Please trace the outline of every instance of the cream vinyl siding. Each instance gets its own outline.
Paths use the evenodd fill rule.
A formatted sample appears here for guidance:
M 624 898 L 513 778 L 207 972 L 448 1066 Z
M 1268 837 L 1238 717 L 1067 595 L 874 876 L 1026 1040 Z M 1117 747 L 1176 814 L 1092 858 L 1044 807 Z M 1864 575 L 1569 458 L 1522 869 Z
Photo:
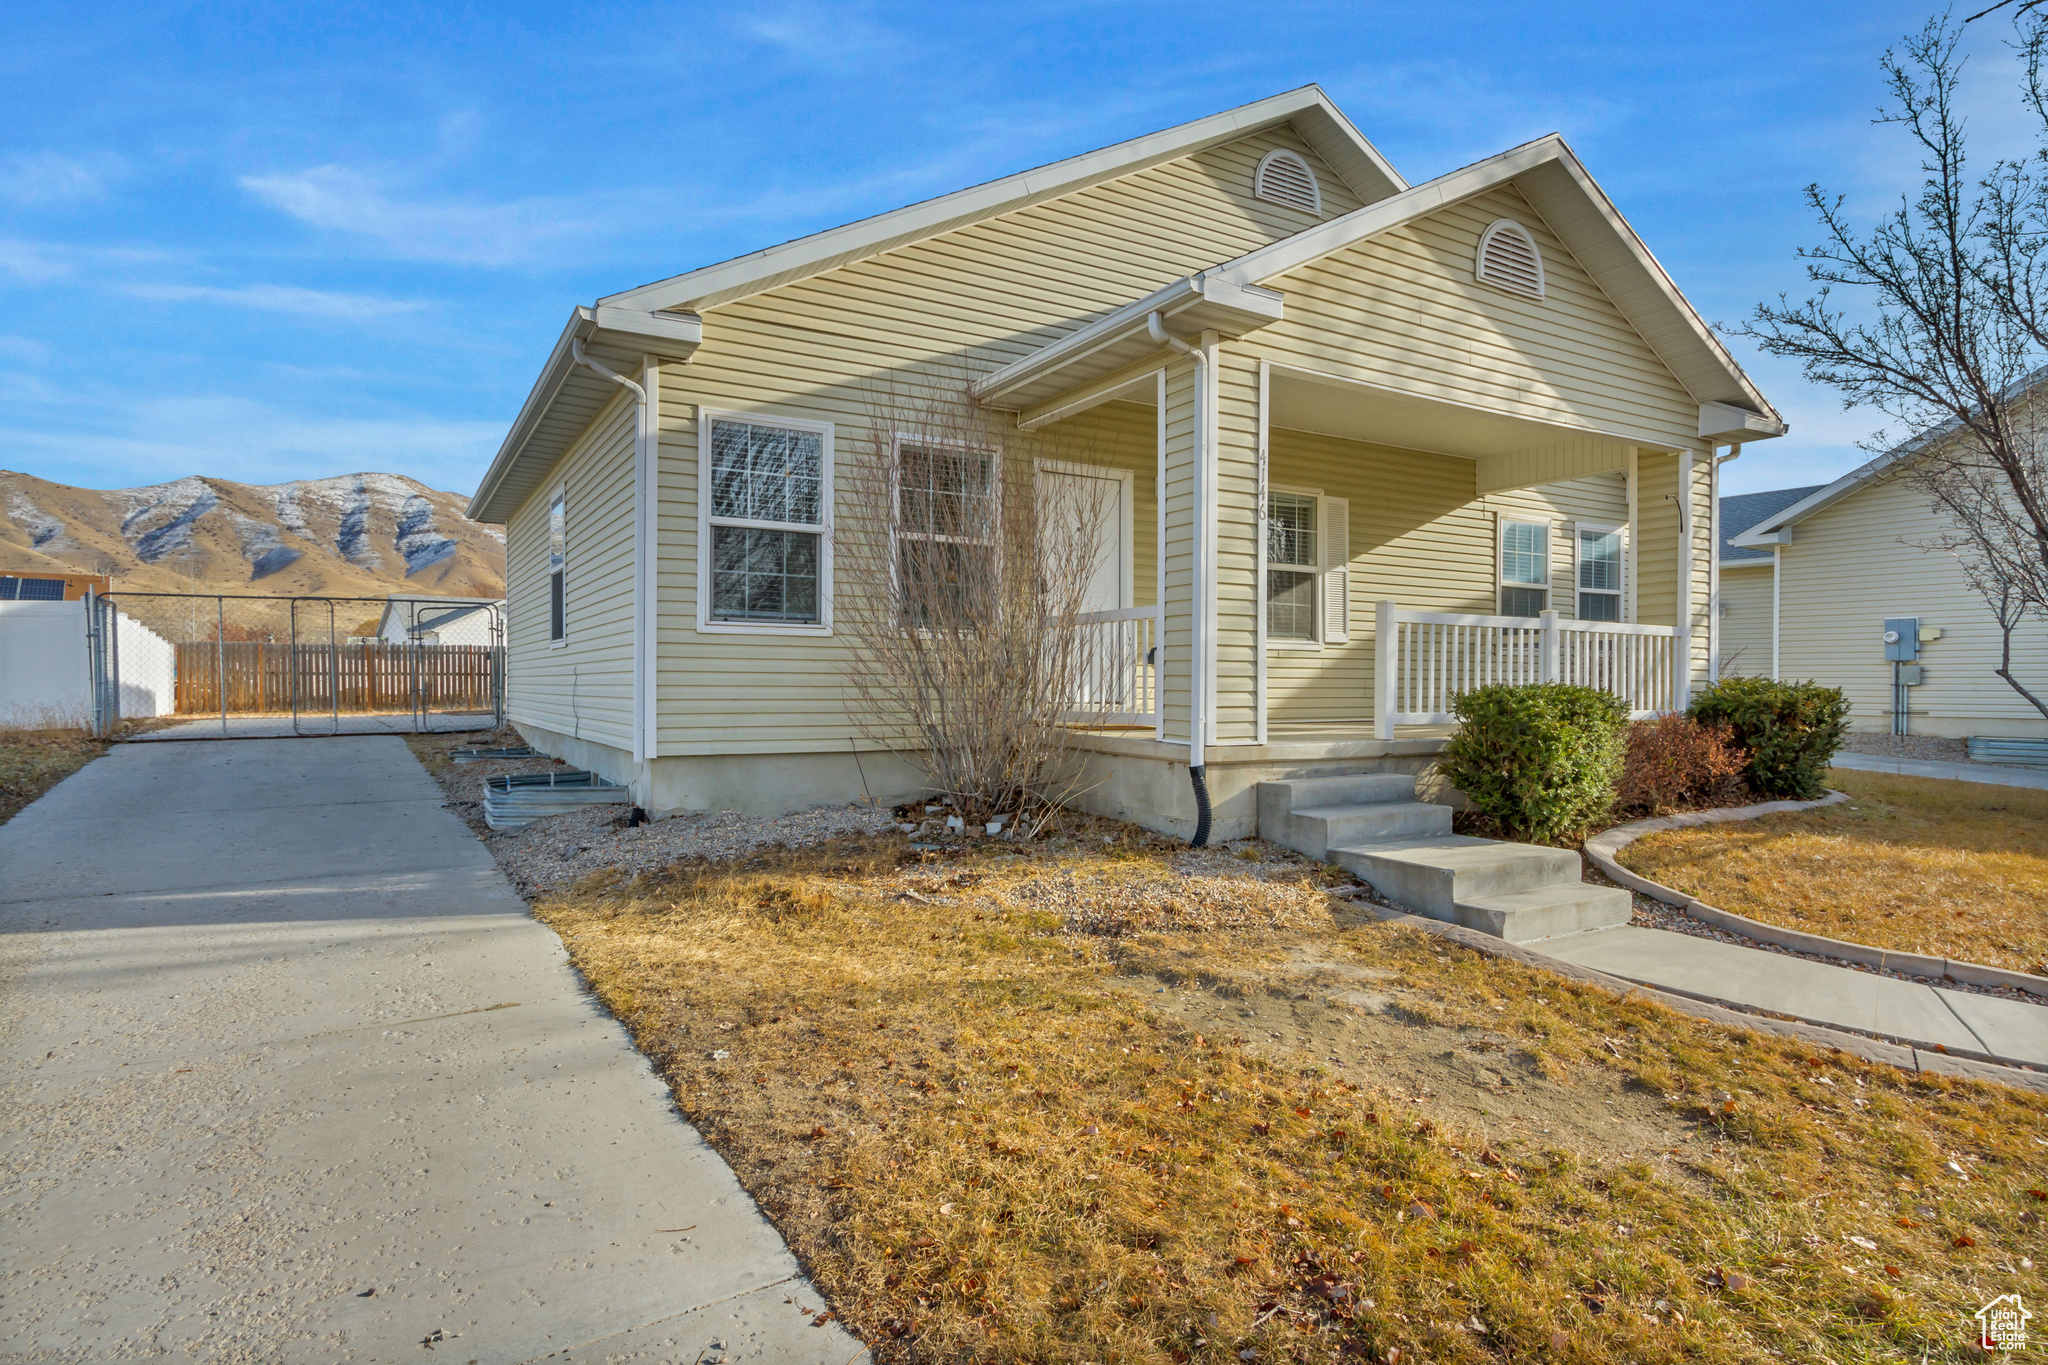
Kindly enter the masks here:
M 1697 443 L 1698 405 L 1638 333 L 1511 185 L 1501 187 L 1262 283 L 1286 294 L 1286 318 L 1255 333 L 1258 348 L 1269 359 L 1436 398 L 1678 446 Z M 1544 254 L 1548 294 L 1541 300 L 1518 297 L 1477 282 L 1473 269 L 1479 237 L 1489 224 L 1505 216 L 1527 226 Z
M 1675 553 L 1680 526 L 1678 494 L 1678 457 L 1644 450 L 1638 458 L 1638 514 L 1641 524 L 1641 537 L 1634 557 L 1638 570 L 1638 619 L 1644 624 L 1677 625 L 1678 575 Z
M 1575 519 L 1612 525 L 1626 522 L 1625 476 L 1606 473 L 1543 487 L 1475 497 L 1473 461 L 1284 429 L 1269 432 L 1269 481 L 1276 486 L 1320 488 L 1325 495 L 1349 499 L 1351 640 L 1317 650 L 1271 649 L 1266 655 L 1269 722 L 1364 722 L 1372 717 L 1375 605 L 1383 597 L 1420 610 L 1496 614 L 1496 525 L 1501 517 L 1549 524 L 1553 604 L 1565 618 L 1575 614 L 1570 526 Z
M 1722 676 L 1769 677 L 1771 672 L 1772 642 L 1772 567 L 1768 561 L 1743 561 L 1739 564 L 1724 564 L 1721 573 L 1720 596 L 1720 647 Z
M 1916 546 L 1942 531 L 1943 523 L 1909 485 L 1879 482 L 1792 526 L 1792 543 L 1782 548 L 1781 621 L 1782 676 L 1790 680 L 1814 679 L 1843 689 L 1852 703 L 1851 727 L 1869 732 L 1890 730 L 1890 668 L 1883 658 L 1882 623 L 1886 617 L 1912 616 L 1943 631 L 1943 638 L 1920 646 L 1926 683 L 1911 690 L 1909 722 L 1913 732 L 1953 736 L 2048 734 L 2048 722 L 1992 671 L 1999 659 L 1999 633 L 1989 608 L 1967 584 L 1950 556 Z M 2048 626 L 2037 619 L 2025 622 L 2014 638 L 2014 673 L 2038 695 L 2048 694 Z
M 623 395 L 608 405 L 510 520 L 506 528 L 508 598 L 507 714 L 510 720 L 632 751 L 634 403 Z M 558 488 L 565 490 L 566 559 L 565 582 L 566 642 L 558 646 L 549 641 L 548 510 Z
M 1258 361 L 1243 346 L 1225 343 L 1218 346 L 1216 531 L 1216 662 L 1217 709 L 1213 741 L 1224 745 L 1257 743 L 1258 584 L 1261 555 L 1258 540 Z
M 1326 217 L 1362 204 L 1290 128 L 1283 127 L 709 310 L 704 315 L 704 342 L 691 362 L 663 368 L 658 754 L 842 750 L 853 736 L 838 664 L 846 638 L 703 634 L 695 630 L 697 406 L 834 423 L 838 464 L 868 458 L 871 414 L 928 373 L 943 372 L 947 383 L 1016 359 L 1159 286 L 1311 226 L 1314 216 L 1253 198 L 1253 176 L 1260 156 L 1278 146 L 1302 153 L 1322 182 Z M 1149 591 L 1155 558 L 1156 416 L 1150 408 L 1115 403 L 1064 423 L 1044 437 L 1054 457 L 1116 464 L 1134 470 L 1136 582 Z M 1185 707 L 1185 656 L 1169 641 L 1168 688 L 1179 678 L 1178 705 Z M 1014 433 L 1011 449 L 1029 449 L 1030 437 Z

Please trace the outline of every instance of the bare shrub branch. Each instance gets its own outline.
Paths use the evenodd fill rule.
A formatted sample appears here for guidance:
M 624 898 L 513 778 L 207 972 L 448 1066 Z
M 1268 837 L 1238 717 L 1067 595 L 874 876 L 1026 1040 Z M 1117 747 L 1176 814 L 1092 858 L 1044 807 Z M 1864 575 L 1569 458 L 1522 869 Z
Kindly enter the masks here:
M 844 590 L 837 617 L 851 645 L 847 676 L 850 714 L 864 736 L 901 754 L 972 824 L 1003 814 L 1039 819 L 1080 794 L 1083 765 L 1076 738 L 1126 705 L 1118 682 L 1145 662 L 1106 655 L 1103 632 L 1079 623 L 1103 552 L 1097 507 L 1071 480 L 1041 478 L 1042 461 L 1096 463 L 1083 433 L 1061 423 L 1040 434 L 1019 432 L 1006 414 L 980 408 L 967 395 L 967 372 L 942 368 L 893 376 L 871 393 L 868 437 L 845 454 L 836 475 L 842 500 L 835 549 Z

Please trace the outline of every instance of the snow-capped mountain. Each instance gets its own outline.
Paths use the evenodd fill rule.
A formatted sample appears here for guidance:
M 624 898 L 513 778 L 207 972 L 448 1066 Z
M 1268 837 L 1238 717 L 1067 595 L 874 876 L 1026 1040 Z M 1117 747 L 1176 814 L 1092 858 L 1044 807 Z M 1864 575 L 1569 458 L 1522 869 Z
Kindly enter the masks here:
M 463 514 L 466 499 L 394 474 L 365 473 L 263 486 L 195 476 L 147 487 L 101 491 L 71 487 L 0 469 L 0 573 L 87 572 L 112 574 L 117 590 L 379 597 L 392 593 L 492 597 L 504 592 L 503 528 L 469 521 Z

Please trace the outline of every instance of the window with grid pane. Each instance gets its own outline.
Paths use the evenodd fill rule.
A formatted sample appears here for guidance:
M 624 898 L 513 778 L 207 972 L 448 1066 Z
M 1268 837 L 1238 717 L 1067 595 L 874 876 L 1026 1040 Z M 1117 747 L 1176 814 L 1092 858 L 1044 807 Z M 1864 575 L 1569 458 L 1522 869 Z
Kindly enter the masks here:
M 1320 602 L 1318 583 L 1319 553 L 1315 496 L 1274 491 L 1269 494 L 1266 545 L 1266 618 L 1269 639 L 1316 642 Z
M 1578 532 L 1578 618 L 1587 621 L 1619 622 L 1621 618 L 1622 568 L 1621 536 L 1618 530 L 1582 527 Z
M 906 624 L 922 628 L 972 622 L 991 605 L 984 598 L 996 585 L 995 545 L 999 519 L 998 456 L 994 451 L 962 446 L 904 442 L 897 444 L 895 466 L 895 569 L 899 608 Z
M 711 617 L 713 621 L 813 625 L 820 622 L 820 575 L 824 481 L 823 436 L 820 432 L 757 422 L 720 418 L 710 421 Z
M 1548 608 L 1548 526 L 1541 523 L 1505 521 L 1501 525 L 1499 606 L 1500 614 L 1518 617 L 1535 617 Z

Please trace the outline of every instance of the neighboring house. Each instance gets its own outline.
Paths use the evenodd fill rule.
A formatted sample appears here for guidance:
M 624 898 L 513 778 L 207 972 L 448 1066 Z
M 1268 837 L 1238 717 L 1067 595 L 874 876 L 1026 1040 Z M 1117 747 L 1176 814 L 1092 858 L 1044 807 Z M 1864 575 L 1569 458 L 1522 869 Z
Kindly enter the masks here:
M 108 594 L 110 581 L 106 575 L 45 575 L 32 574 L 0 574 L 0 601 L 74 601 L 83 599 L 89 591 Z
M 2048 736 L 2048 721 L 1993 672 L 2001 656 L 2001 635 L 1990 607 L 1968 583 L 1952 554 L 1924 547 L 1949 527 L 1924 494 L 1896 474 L 1924 437 L 1886 453 L 1822 488 L 1784 491 L 1802 495 L 1768 511 L 1728 538 L 1734 547 L 1771 555 L 1774 568 L 1754 572 L 1775 580 L 1775 666 L 1761 670 L 1789 680 L 1811 679 L 1843 689 L 1852 704 L 1850 723 L 1854 730 L 1944 736 Z M 2013 672 L 2038 695 L 2048 690 L 2048 624 L 2031 617 L 2013 635 Z M 1907 618 L 1917 620 L 1917 631 L 1902 632 L 1913 660 L 1888 659 L 1886 622 Z M 1738 519 L 1731 498 L 1723 511 L 1732 526 Z M 1731 583 L 1724 564 L 1723 593 Z
M 1102 486 L 1104 562 L 1129 567 L 1103 580 L 1137 680 L 1126 729 L 1088 735 L 1091 809 L 1182 832 L 1196 820 L 1189 766 L 1205 769 L 1220 839 L 1254 832 L 1256 782 L 1275 776 L 1423 768 L 1441 748 L 1452 693 L 1485 678 L 1557 676 L 1612 685 L 1641 713 L 1672 708 L 1709 675 L 1716 450 L 1781 434 L 1783 424 L 1561 139 L 1550 136 L 1412 187 L 1315 87 L 1307 88 L 597 300 L 574 311 L 468 510 L 508 528 L 509 716 L 536 746 L 626 783 L 649 810 L 778 810 L 908 791 L 913 778 L 849 721 L 834 608 L 835 461 L 898 445 L 869 427 L 878 392 L 962 364 L 978 375 L 971 394 L 1021 433 L 1072 423 Z M 988 462 L 922 460 L 968 480 Z
M 382 614 L 375 639 L 389 643 L 489 646 L 502 643 L 503 599 L 461 598 L 425 598 L 391 595 Z
M 1717 571 L 1717 672 L 1723 676 L 1774 677 L 1776 560 L 1770 551 L 1735 544 L 1732 537 L 1819 490 L 1820 485 L 1722 497 L 1718 508 L 1719 561 Z

